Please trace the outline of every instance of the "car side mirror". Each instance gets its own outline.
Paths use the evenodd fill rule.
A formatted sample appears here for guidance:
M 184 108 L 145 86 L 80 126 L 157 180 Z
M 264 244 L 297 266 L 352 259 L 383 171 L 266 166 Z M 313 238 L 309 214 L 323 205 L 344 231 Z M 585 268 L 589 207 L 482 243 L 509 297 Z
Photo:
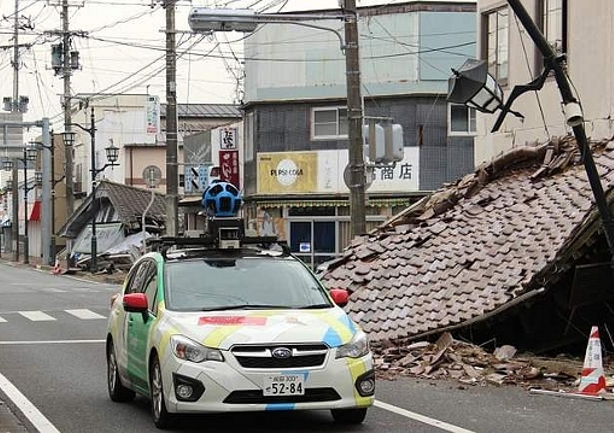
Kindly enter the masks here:
M 335 289 L 330 289 L 330 294 L 332 298 L 336 305 L 343 307 L 347 305 L 349 300 L 349 294 L 347 290 L 343 289 L 337 289 L 339 288 Z
M 123 306 L 125 311 L 130 312 L 139 313 L 143 313 L 148 311 L 148 304 L 146 295 L 143 293 L 132 293 L 124 295 L 123 300 Z

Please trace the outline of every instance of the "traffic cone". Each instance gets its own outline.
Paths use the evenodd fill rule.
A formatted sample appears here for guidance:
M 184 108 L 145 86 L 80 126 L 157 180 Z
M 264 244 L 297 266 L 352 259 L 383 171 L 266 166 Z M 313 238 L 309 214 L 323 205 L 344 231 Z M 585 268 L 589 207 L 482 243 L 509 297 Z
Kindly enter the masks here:
M 594 325 L 591 329 L 586 353 L 578 392 L 579 394 L 595 396 L 605 392 L 606 382 L 602 361 L 602 353 L 598 327 Z

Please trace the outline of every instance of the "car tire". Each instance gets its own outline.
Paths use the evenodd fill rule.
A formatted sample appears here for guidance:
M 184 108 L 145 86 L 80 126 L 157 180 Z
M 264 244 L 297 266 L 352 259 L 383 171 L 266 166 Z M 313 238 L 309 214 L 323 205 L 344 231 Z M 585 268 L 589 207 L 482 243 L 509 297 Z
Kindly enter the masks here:
M 155 426 L 160 429 L 167 429 L 171 427 L 173 419 L 171 415 L 167 411 L 164 396 L 164 391 L 162 379 L 162 374 L 159 360 L 157 355 L 153 355 L 150 370 L 150 395 L 153 421 Z
M 107 351 L 107 379 L 108 393 L 112 401 L 117 402 L 125 402 L 132 401 L 135 397 L 135 392 L 127 388 L 122 384 L 118 369 L 117 360 L 115 354 L 113 342 L 111 341 L 108 346 Z
M 344 424 L 359 424 L 363 422 L 366 416 L 367 410 L 366 408 L 359 408 L 357 409 L 332 409 L 331 412 L 333 418 L 337 423 Z

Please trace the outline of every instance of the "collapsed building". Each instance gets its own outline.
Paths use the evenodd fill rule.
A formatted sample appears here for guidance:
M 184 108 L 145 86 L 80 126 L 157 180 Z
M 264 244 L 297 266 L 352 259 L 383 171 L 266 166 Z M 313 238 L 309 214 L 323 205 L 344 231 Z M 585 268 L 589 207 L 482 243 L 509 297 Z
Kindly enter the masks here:
M 432 193 L 366 235 L 355 238 L 340 257 L 327 263 L 321 270 L 321 277 L 328 287 L 346 288 L 351 292 L 350 314 L 370 335 L 373 345 L 388 347 L 423 339 L 435 339 L 448 330 L 456 338 L 492 347 L 509 344 L 538 353 L 556 353 L 560 351 L 584 352 L 590 327 L 598 324 L 602 329 L 605 350 L 612 350 L 614 325 L 614 283 L 611 251 L 602 232 L 602 224 L 575 139 L 569 136 L 517 148 L 480 167 L 474 172 Z M 614 142 L 590 143 L 609 204 L 614 196 Z

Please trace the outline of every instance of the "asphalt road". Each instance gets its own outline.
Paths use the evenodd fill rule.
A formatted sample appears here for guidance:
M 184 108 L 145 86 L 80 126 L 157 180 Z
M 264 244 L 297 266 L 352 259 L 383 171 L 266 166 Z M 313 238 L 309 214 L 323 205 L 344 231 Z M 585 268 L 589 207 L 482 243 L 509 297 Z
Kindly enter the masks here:
M 119 404 L 111 402 L 107 396 L 104 340 L 110 295 L 118 290 L 119 286 L 50 275 L 46 272 L 8 266 L 0 263 L 0 376 L 20 393 L 31 406 L 25 406 L 8 387 L 0 387 L 0 397 L 16 408 L 27 409 L 18 415 L 30 432 L 56 433 L 91 432 L 157 432 L 151 421 L 148 401 L 138 397 L 133 403 Z M 335 425 L 327 411 L 204 416 L 181 418 L 173 431 L 184 432 L 339 432 L 358 431 L 362 432 L 469 433 L 511 433 L 520 431 L 597 433 L 614 431 L 614 402 L 598 402 L 530 394 L 524 389 L 513 387 L 464 387 L 452 382 L 400 379 L 393 381 L 378 381 L 377 405 L 371 409 L 363 425 L 353 428 Z M 15 431 L 6 429 L 0 423 L 0 433 Z

